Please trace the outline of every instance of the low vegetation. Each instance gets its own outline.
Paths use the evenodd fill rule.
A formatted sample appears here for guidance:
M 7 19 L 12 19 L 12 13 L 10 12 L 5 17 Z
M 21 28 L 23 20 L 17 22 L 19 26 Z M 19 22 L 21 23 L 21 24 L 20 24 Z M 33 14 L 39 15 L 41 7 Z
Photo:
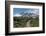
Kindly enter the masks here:
M 26 26 L 28 21 L 31 20 L 30 23 L 30 27 L 38 27 L 39 25 L 39 18 L 38 17 L 34 18 L 30 17 L 13 17 L 14 23 L 14 27 L 28 27 Z

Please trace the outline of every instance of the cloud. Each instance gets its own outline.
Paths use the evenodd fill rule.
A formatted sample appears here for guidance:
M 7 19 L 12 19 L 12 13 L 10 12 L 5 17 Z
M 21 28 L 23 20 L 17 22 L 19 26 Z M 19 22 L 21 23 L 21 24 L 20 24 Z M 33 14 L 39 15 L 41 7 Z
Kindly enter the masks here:
M 23 16 L 19 14 L 15 14 L 14 17 L 16 16 L 17 17 Z

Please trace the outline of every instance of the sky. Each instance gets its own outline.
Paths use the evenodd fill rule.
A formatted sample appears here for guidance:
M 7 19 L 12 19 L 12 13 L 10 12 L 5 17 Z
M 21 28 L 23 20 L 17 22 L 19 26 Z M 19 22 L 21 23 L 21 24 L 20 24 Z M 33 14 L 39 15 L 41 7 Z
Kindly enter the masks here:
M 32 13 L 39 14 L 39 9 L 35 9 L 27 8 L 14 8 L 13 11 L 13 16 L 18 15 L 20 16 L 20 13 L 24 13 L 22 12 L 27 13 Z

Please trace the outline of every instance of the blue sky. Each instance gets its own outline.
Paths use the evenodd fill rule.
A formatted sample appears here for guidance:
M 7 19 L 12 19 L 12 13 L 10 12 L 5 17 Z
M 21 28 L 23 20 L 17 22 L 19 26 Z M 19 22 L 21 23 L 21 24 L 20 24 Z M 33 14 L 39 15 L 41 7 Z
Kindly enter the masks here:
M 14 8 L 13 11 L 13 16 L 17 14 L 24 13 L 22 12 L 27 13 L 34 13 L 39 14 L 39 10 L 37 9 L 33 9 L 29 8 L 31 9 L 27 8 L 29 9 L 25 8 Z

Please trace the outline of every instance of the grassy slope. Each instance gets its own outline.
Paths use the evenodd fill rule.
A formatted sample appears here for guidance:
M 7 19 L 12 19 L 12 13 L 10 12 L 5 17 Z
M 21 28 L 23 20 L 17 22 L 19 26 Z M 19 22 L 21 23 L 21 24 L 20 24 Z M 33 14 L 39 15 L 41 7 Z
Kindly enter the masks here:
M 30 23 L 32 27 L 36 27 L 39 26 L 39 18 L 38 17 L 34 19 L 30 17 L 31 18 L 23 17 L 25 18 L 21 17 L 17 18 L 19 17 L 14 17 L 14 27 L 26 27 L 26 24 L 28 20 L 31 20 Z

